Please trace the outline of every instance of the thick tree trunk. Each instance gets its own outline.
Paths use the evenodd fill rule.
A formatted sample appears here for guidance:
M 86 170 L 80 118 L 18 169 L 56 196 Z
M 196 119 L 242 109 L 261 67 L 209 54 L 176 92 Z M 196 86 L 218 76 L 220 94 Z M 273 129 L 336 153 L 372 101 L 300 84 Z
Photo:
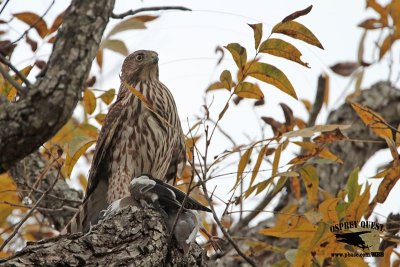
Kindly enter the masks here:
M 0 106 L 0 173 L 10 169 L 15 163 L 39 148 L 45 142 L 55 134 L 67 121 L 71 116 L 81 94 L 86 79 L 90 70 L 92 62 L 97 52 L 102 36 L 114 7 L 114 0 L 105 0 L 89 1 L 73 0 L 64 17 L 63 24 L 60 30 L 46 69 L 43 74 L 29 90 L 27 97 L 15 103 L 3 102 Z
M 184 255 L 176 248 L 174 240 L 169 250 L 167 243 L 168 234 L 160 214 L 154 210 L 150 209 L 145 210 L 135 207 L 129 206 L 119 211 L 111 218 L 105 220 L 100 224 L 94 226 L 88 234 L 77 234 L 62 236 L 51 239 L 28 244 L 24 249 L 8 259 L 0 261 L 0 266 L 150 266 L 207 266 L 205 252 L 196 244 L 192 245 L 188 254 Z

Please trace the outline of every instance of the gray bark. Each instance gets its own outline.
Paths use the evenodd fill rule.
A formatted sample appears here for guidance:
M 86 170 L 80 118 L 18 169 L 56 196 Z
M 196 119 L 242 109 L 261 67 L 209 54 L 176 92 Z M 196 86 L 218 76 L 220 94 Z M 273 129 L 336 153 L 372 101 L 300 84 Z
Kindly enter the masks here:
M 63 25 L 60 30 L 46 69 L 43 74 L 30 89 L 26 97 L 15 103 L 3 102 L 0 106 L 0 173 L 10 169 L 15 163 L 39 148 L 45 142 L 55 134 L 67 121 L 71 116 L 80 96 L 103 34 L 114 6 L 114 0 L 105 0 L 89 1 L 73 0 L 64 17 Z
M 160 214 L 151 208 L 145 210 L 135 207 L 129 206 L 120 210 L 112 217 L 93 227 L 89 234 L 77 234 L 62 236 L 29 244 L 24 249 L 6 260 L 0 260 L 0 266 L 150 266 L 207 266 L 205 252 L 196 244 L 192 245 L 188 254 L 184 256 L 177 248 L 174 241 L 170 249 L 169 261 L 164 262 L 169 253 L 167 244 L 168 234 Z
M 20 195 L 22 199 L 29 196 L 31 202 L 36 203 L 41 196 L 58 177 L 58 171 L 55 167 L 51 167 L 46 173 L 45 170 L 49 162 L 38 152 L 34 152 L 20 161 L 10 169 L 10 173 L 16 183 Z M 40 211 L 54 228 L 60 231 L 70 220 L 75 213 L 74 210 L 68 208 L 78 208 L 81 202 L 83 196 L 82 192 L 70 188 L 64 179 L 59 179 L 50 192 L 43 198 L 38 207 Z M 41 181 L 34 186 L 37 181 L 43 174 Z M 39 208 L 45 208 L 46 210 L 41 209 Z

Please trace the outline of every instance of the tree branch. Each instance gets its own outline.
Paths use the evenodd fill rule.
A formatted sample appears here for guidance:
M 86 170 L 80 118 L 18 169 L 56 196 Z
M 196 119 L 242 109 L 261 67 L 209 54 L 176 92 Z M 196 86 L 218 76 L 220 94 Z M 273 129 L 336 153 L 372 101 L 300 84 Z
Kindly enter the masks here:
M 27 93 L 27 92 L 26 88 L 24 88 L 9 74 L 7 70 L 6 71 L 0 63 L 0 72 L 3 77 L 14 87 L 15 87 L 18 92 L 19 92 L 21 96 L 25 97 Z
M 165 227 L 162 216 L 153 209 L 141 209 L 137 207 L 129 206 L 116 212 L 115 215 L 92 227 L 91 231 L 84 235 L 81 233 L 63 236 L 28 244 L 28 246 L 8 259 L 0 260 L 0 266 L 158 266 L 162 266 L 163 261 L 167 254 L 167 248 L 166 244 L 168 236 L 168 232 Z M 187 255 L 183 255 L 175 245 L 171 251 L 171 257 L 168 266 L 207 266 L 206 259 L 206 255 L 199 245 L 193 243 Z
M 126 17 L 127 16 L 131 16 L 141 12 L 150 11 L 170 10 L 192 11 L 191 9 L 181 6 L 161 6 L 157 7 L 151 7 L 141 8 L 134 10 L 130 10 L 120 14 L 116 14 L 112 13 L 111 16 L 111 18 L 118 19 L 122 19 Z
M 115 0 L 107 0 L 89 1 L 73 0 L 64 17 L 63 26 L 60 30 L 46 69 L 42 78 L 38 79 L 34 86 L 28 93 L 27 97 L 16 103 L 1 103 L 0 108 L 0 141 L 0 173 L 6 171 L 19 160 L 33 152 L 53 135 L 67 122 L 76 106 L 92 63 L 95 56 L 105 28 L 113 9 Z

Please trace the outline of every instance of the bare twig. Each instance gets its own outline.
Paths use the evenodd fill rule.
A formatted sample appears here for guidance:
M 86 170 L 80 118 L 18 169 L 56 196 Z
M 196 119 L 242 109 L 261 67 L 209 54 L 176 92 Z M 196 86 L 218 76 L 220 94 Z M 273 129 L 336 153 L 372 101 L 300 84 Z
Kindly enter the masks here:
M 118 19 L 122 19 L 126 17 L 127 16 L 131 16 L 141 12 L 150 11 L 170 10 L 192 11 L 191 9 L 181 6 L 161 6 L 157 7 L 149 7 L 141 8 L 134 10 L 130 10 L 126 12 L 120 14 L 116 14 L 112 13 L 111 18 Z
M 29 89 L 31 86 L 30 82 L 29 81 L 23 74 L 19 72 L 17 68 L 9 61 L 0 53 L 0 61 L 6 65 L 22 80 Z
M 18 232 L 21 227 L 28 218 L 32 215 L 33 211 L 37 208 L 40 203 L 49 192 L 50 192 L 57 182 L 61 171 L 61 169 L 59 168 L 57 176 L 53 183 L 49 186 L 49 187 L 42 195 L 35 204 L 24 217 L 17 225 L 14 229 L 12 233 L 10 235 L 3 243 L 0 247 L 0 251 L 4 249 L 4 248 L 13 238 Z
M 0 72 L 3 77 L 14 87 L 15 87 L 18 92 L 19 92 L 21 96 L 26 96 L 27 92 L 26 88 L 24 88 L 9 74 L 7 70 L 6 71 L 2 65 L 0 65 Z
M 5 8 L 8 4 L 10 0 L 6 0 L 6 1 L 3 6 L 1 10 L 0 11 L 0 15 L 4 10 Z

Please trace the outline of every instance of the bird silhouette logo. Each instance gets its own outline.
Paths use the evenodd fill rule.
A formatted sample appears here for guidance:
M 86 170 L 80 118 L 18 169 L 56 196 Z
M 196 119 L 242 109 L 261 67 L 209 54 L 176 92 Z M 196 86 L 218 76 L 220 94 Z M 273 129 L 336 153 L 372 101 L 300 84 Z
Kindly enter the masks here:
M 368 249 L 373 245 L 367 245 L 364 240 L 361 236 L 362 235 L 371 233 L 371 231 L 358 231 L 360 232 L 340 233 L 335 233 L 336 239 L 339 243 L 340 242 L 353 246 L 361 248 L 363 250 Z

